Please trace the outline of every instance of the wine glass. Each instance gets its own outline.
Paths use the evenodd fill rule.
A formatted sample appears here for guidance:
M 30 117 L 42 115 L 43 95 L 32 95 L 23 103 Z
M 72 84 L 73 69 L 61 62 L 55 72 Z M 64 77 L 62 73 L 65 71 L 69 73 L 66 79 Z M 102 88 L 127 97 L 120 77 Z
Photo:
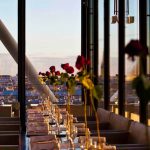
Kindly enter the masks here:
M 74 141 L 77 136 L 78 132 L 78 130 L 76 126 L 75 126 L 73 126 L 73 131 L 72 138 Z

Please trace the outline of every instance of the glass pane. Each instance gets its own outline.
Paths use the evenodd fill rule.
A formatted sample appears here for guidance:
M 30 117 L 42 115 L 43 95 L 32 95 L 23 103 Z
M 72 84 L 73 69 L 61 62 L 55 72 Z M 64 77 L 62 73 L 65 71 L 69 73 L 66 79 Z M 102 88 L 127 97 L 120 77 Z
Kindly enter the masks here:
M 56 70 L 63 71 L 61 68 L 61 64 L 68 63 L 74 67 L 75 63 L 76 57 L 81 54 L 81 14 L 81 0 L 76 0 L 74 3 L 74 0 L 62 0 L 64 1 L 56 0 L 53 1 L 45 0 L 43 4 L 42 0 L 37 1 L 35 0 L 27 0 L 27 18 L 26 22 L 27 30 L 27 56 L 35 69 L 38 76 L 38 72 L 44 72 L 49 71 L 50 66 L 55 66 Z M 62 86 L 55 88 L 49 85 L 49 88 L 55 93 L 58 98 L 60 103 L 64 103 L 66 100 L 66 87 Z M 34 87 L 27 96 L 28 103 L 38 103 L 42 100 L 41 95 Z M 81 102 L 81 88 L 77 86 L 75 95 L 73 97 L 75 104 L 79 101 Z M 39 84 L 32 81 L 32 86 L 37 86 L 33 84 Z M 27 75 L 30 76 L 28 71 Z M 46 86 L 45 84 L 41 86 Z M 57 91 L 53 90 L 57 89 Z
M 18 55 L 17 52 L 17 50 L 15 46 L 13 47 L 9 41 L 10 37 L 9 38 L 8 33 L 9 32 L 12 35 L 12 38 L 16 41 L 12 42 L 15 45 L 17 45 L 17 0 L 9 1 L 11 0 L 1 0 L 0 3 L 0 16 L 1 20 L 0 25 L 0 30 L 3 31 L 3 32 L 6 37 L 4 40 L 4 36 L 0 35 L 0 40 L 1 38 L 0 45 L 0 105 L 3 104 L 5 104 L 4 106 L 6 106 L 4 110 L 2 106 L 4 105 L 0 106 L 0 117 L 4 117 L 17 116 L 19 115 L 18 110 L 19 110 L 18 100 L 18 80 L 17 75 L 18 73 L 16 60 Z M 6 32 L 4 29 L 4 25 L 6 27 L 8 31 L 8 32 Z M 5 44 L 4 42 L 5 40 Z M 12 56 L 13 54 L 13 58 Z
M 133 77 L 137 76 L 139 71 L 138 67 L 139 65 L 138 60 L 135 60 L 135 62 L 133 62 L 127 58 L 127 55 L 126 57 L 126 85 L 125 83 L 126 88 L 125 92 L 126 100 L 126 114 L 125 112 L 126 117 L 127 117 L 134 120 L 139 121 L 139 100 L 136 94 L 134 89 L 132 87 L 132 83 Z M 129 14 L 126 15 L 126 22 L 125 26 L 126 32 L 126 44 L 131 40 L 135 39 L 139 39 L 139 4 L 138 0 L 129 0 Z M 129 20 L 134 21 L 132 22 L 128 22 Z M 127 3 L 126 5 L 126 10 L 127 8 Z
M 149 51 L 150 53 L 150 0 L 147 0 L 147 43 Z M 150 75 L 150 56 L 148 56 L 148 66 L 147 64 L 148 68 L 147 67 L 148 70 L 148 75 Z M 148 109 L 149 113 L 148 111 L 149 119 L 148 123 L 150 126 L 150 107 L 148 107 Z
M 100 0 L 99 3 L 99 65 L 98 69 L 99 68 L 100 84 L 103 85 L 104 85 L 104 64 L 103 59 L 104 43 L 104 0 Z M 100 107 L 103 107 L 104 103 L 104 99 L 103 97 L 101 102 L 100 100 Z
M 118 105 L 118 21 L 117 23 L 118 13 L 116 13 L 118 12 L 114 13 L 114 0 L 110 0 L 110 100 L 112 107 L 111 106 L 112 110 L 110 110 L 118 114 L 118 107 L 117 109 Z M 115 8 L 117 9 L 119 8 Z M 115 10 L 117 11 L 119 10 Z
M 0 26 L 2 27 L 0 27 L 6 37 L 5 41 L 4 38 L 4 36 L 0 35 L 0 40 L 1 38 L 0 45 L 0 104 L 1 110 L 0 117 L 4 117 L 17 116 L 19 115 L 18 110 L 19 110 L 18 100 L 18 83 L 17 74 L 18 72 L 16 60 L 12 57 L 12 54 L 15 58 L 18 54 L 17 53 L 17 49 L 11 45 L 11 42 L 9 42 L 10 38 L 8 35 L 8 32 L 9 32 L 12 36 L 14 41 L 13 44 L 18 44 L 16 43 L 17 39 L 17 0 L 10 1 L 8 0 L 1 0 L 0 3 L 0 19 L 1 17 Z M 8 31 L 7 33 L 4 29 L 6 27 Z M 1 105 L 1 104 L 5 104 L 6 105 Z
M 147 44 L 149 48 L 150 51 L 150 0 L 147 0 Z

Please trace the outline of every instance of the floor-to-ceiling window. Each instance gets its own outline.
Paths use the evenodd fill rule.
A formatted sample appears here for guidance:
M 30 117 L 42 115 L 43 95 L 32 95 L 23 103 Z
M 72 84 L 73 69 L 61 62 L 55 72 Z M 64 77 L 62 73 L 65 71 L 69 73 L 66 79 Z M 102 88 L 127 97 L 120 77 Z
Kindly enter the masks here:
M 66 0 L 60 1 L 62 0 L 57 0 L 51 1 L 47 0 L 43 2 L 42 0 L 37 1 L 33 0 L 27 0 L 26 13 L 26 52 L 27 56 L 34 67 L 38 73 L 39 72 L 46 73 L 46 71 L 49 71 L 50 66 L 55 66 L 57 71 L 63 71 L 60 64 L 68 63 L 75 68 L 75 63 L 77 56 L 81 54 L 81 0 Z M 31 83 L 27 80 L 26 88 L 33 89 L 27 93 L 27 101 L 30 103 L 32 100 L 32 103 L 39 103 L 40 99 L 42 99 Z M 60 102 L 63 103 L 65 99 L 64 93 L 64 89 L 58 87 L 58 90 L 62 89 L 62 91 L 57 92 L 59 97 Z M 76 96 L 73 97 L 77 100 L 76 101 L 81 100 L 81 90 L 76 88 Z M 31 99 L 31 95 L 35 95 Z M 51 90 L 54 89 L 50 86 Z
M 150 0 L 147 0 L 147 44 L 149 52 L 150 52 Z M 147 64 L 148 77 L 150 74 L 150 56 L 148 56 L 148 62 L 147 60 L 148 66 Z M 148 115 L 150 119 L 150 107 L 148 107 Z M 149 118 L 148 123 L 150 126 L 150 120 Z
M 150 0 L 147 0 L 147 44 L 149 48 L 150 51 Z
M 118 104 L 118 1 L 110 0 L 110 103 L 115 103 L 116 107 Z M 114 110 L 117 114 L 118 112 L 117 108 L 116 110 L 114 109 Z
M 139 103 L 138 105 L 139 100 L 135 93 L 135 92 L 132 87 L 132 81 L 135 76 L 138 75 L 138 60 L 135 60 L 133 63 L 131 60 L 130 61 L 126 55 L 125 59 L 126 63 L 126 78 L 125 87 L 126 111 L 126 117 L 130 117 L 138 121 L 139 119 L 138 112 L 139 114 L 139 108 L 138 110 L 139 105 Z M 125 43 L 127 44 L 132 40 L 138 40 L 139 38 L 139 4 L 138 0 L 126 0 L 126 10 L 125 27 Z
M 10 1 L 8 0 L 1 0 L 0 5 L 0 28 L 1 32 L 0 39 L 0 103 L 3 104 L 12 104 L 13 102 L 12 109 L 13 112 L 9 112 L 6 110 L 2 111 L 1 114 L 2 115 L 10 115 L 15 116 L 13 115 L 18 115 L 18 109 L 19 109 L 17 101 L 18 101 L 18 80 L 17 76 L 18 72 L 17 65 L 16 60 L 17 62 L 17 55 L 18 55 L 16 47 L 13 47 L 9 40 L 10 40 L 11 37 L 10 36 L 8 37 L 7 35 L 10 33 L 13 38 L 14 39 L 10 41 L 15 45 L 17 45 L 17 0 Z M 6 33 L 6 27 L 8 31 Z M 8 108 L 10 111 L 12 110 Z M 6 35 L 7 38 L 5 38 Z M 15 114 L 14 112 L 15 110 Z
M 117 69 L 116 74 L 116 76 L 112 77 L 112 73 L 110 72 L 110 73 L 111 77 L 110 82 L 110 90 L 113 94 L 110 98 L 110 100 L 113 104 L 113 108 L 115 109 L 111 110 L 118 114 L 118 105 L 117 107 L 118 99 L 118 92 L 114 92 L 119 90 L 118 89 L 118 62 L 115 64 L 113 61 L 113 66 L 111 66 L 111 57 L 114 56 L 117 58 L 121 56 L 118 56 L 118 46 L 118 20 L 119 22 L 118 15 L 118 1 L 116 0 L 114 1 L 110 1 L 110 14 L 112 22 L 111 21 L 110 30 L 110 70 L 111 71 L 112 68 L 114 72 L 116 68 Z M 139 72 L 139 62 L 137 58 L 136 61 L 132 62 L 128 60 L 127 56 L 125 56 L 125 116 L 137 121 L 139 121 L 139 100 L 132 87 L 132 83 L 133 77 L 137 76 Z M 137 0 L 126 0 L 125 3 L 125 45 L 132 40 L 138 40 L 139 38 L 139 1 Z
M 102 85 L 104 85 L 104 0 L 99 0 L 99 19 L 98 17 L 99 21 L 99 42 L 98 40 L 99 44 L 99 62 L 98 66 L 99 70 L 99 75 L 100 79 L 99 77 L 100 83 Z M 103 99 L 104 100 L 102 97 L 102 101 L 100 103 L 100 107 L 103 107 L 103 101 L 104 103 Z

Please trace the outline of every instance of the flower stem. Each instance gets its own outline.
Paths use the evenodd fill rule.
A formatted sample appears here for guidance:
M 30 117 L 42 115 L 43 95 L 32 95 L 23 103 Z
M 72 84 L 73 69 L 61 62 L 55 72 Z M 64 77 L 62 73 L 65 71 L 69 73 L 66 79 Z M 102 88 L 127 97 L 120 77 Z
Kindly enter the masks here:
M 100 145 L 100 135 L 99 124 L 99 120 L 97 112 L 94 105 L 93 100 L 92 91 L 90 89 L 90 98 L 91 102 L 95 115 L 96 119 L 96 123 L 98 136 L 98 142 Z
M 68 114 L 67 119 L 67 123 L 69 130 L 70 133 L 69 134 L 70 136 L 72 132 L 71 129 L 72 131 L 71 127 L 72 123 L 71 125 L 71 120 L 70 113 L 71 115 L 70 110 L 70 104 L 71 96 L 69 92 L 68 93 L 68 99 L 67 108 Z
M 85 139 L 86 148 L 88 148 L 88 139 L 87 126 L 87 108 L 86 110 L 87 101 L 86 90 L 84 88 L 84 95 L 85 99 L 84 106 L 84 110 L 85 124 L 85 133 L 86 141 Z

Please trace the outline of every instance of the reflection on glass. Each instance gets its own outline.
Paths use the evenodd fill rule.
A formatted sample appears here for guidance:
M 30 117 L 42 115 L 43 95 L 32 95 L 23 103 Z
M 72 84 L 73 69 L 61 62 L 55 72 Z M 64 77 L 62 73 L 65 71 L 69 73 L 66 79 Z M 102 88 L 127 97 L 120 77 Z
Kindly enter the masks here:
M 15 116 L 18 117 L 19 115 L 19 103 L 17 102 L 18 100 L 18 80 L 17 73 L 18 73 L 17 69 L 17 65 L 15 61 L 12 57 L 7 49 L 3 43 L 2 44 L 3 40 L 1 40 L 0 43 L 0 105 L 2 105 L 6 108 L 5 109 L 3 112 L 1 109 L 0 117 L 11 117 Z M 17 0 L 11 1 L 9 1 L 1 0 L 0 11 L 1 26 L 1 30 L 3 30 L 2 25 L 3 27 L 3 23 L 9 31 L 11 33 L 15 40 L 17 39 Z
M 98 69 L 99 67 L 98 73 L 99 77 L 99 81 L 101 85 L 104 85 L 104 78 L 103 80 L 104 76 L 104 64 L 103 60 L 104 62 L 103 58 L 104 44 L 104 22 L 103 24 L 104 16 L 104 0 L 100 0 L 102 1 L 99 1 L 99 10 L 98 8 L 99 13 L 98 11 L 99 15 L 98 13 L 99 19 L 98 17 L 99 23 L 99 44 L 98 42 L 99 46 L 99 53 L 98 51 L 99 55 L 99 62 L 98 67 L 99 65 Z M 102 107 L 104 102 L 102 101 L 100 101 L 100 107 Z M 103 101 L 103 96 L 102 99 Z
M 117 22 L 114 24 L 111 23 L 111 20 L 110 22 L 110 100 L 111 108 L 110 106 L 111 111 L 115 111 L 113 112 L 118 113 L 118 107 L 117 109 L 118 103 L 118 22 Z M 114 1 L 112 0 L 110 0 L 110 16 L 113 16 L 114 14 Z M 116 13 L 117 15 L 117 21 L 118 19 L 118 13 Z M 110 19 L 112 19 L 111 17 Z
M 80 54 L 80 47 L 81 39 L 80 41 L 81 23 L 80 19 L 81 17 L 81 1 L 77 0 L 74 4 L 74 0 L 66 0 L 62 1 L 58 0 L 51 2 L 47 0 L 43 3 L 39 2 L 41 1 L 28 0 L 26 2 L 26 53 L 32 64 L 36 70 L 38 75 L 38 72 L 43 72 L 50 71 L 47 69 L 54 65 L 57 69 L 61 71 L 60 63 L 66 63 L 66 62 L 73 66 L 76 59 L 76 56 Z M 33 84 L 28 85 L 28 80 L 26 83 L 26 88 L 30 89 L 26 94 L 27 103 L 39 103 L 43 100 L 40 97 L 40 93 L 36 91 Z M 66 90 L 65 86 L 61 86 L 57 87 L 57 91 L 53 90 L 52 86 L 48 84 L 49 87 L 58 99 L 60 104 L 65 104 L 67 99 Z M 72 103 L 75 104 L 81 103 L 81 88 L 77 87 L 76 92 L 77 94 L 72 96 Z M 26 73 L 29 74 L 29 72 Z
M 150 1 L 148 0 L 147 1 L 147 45 L 149 49 L 149 53 L 150 51 Z M 147 66 L 148 68 L 147 67 L 148 75 L 150 75 L 150 56 L 148 56 L 148 64 Z M 148 123 L 150 126 L 150 120 L 149 118 Z M 150 116 L 150 109 L 148 109 L 149 112 L 148 113 Z
M 126 77 L 125 88 L 126 104 L 125 111 L 126 109 L 125 115 L 126 117 L 134 120 L 139 121 L 139 115 L 138 117 L 139 109 L 138 111 L 139 104 L 139 100 L 136 94 L 134 89 L 132 87 L 132 80 L 137 74 L 138 76 L 139 70 L 139 65 L 138 58 L 135 63 L 130 62 L 127 58 L 125 58 L 126 62 Z M 126 41 L 126 45 L 130 40 L 135 39 L 139 39 L 139 4 L 138 0 L 129 0 L 130 9 L 131 7 L 133 8 L 129 10 L 131 15 L 134 16 L 134 23 L 132 24 L 126 24 L 125 27 Z

